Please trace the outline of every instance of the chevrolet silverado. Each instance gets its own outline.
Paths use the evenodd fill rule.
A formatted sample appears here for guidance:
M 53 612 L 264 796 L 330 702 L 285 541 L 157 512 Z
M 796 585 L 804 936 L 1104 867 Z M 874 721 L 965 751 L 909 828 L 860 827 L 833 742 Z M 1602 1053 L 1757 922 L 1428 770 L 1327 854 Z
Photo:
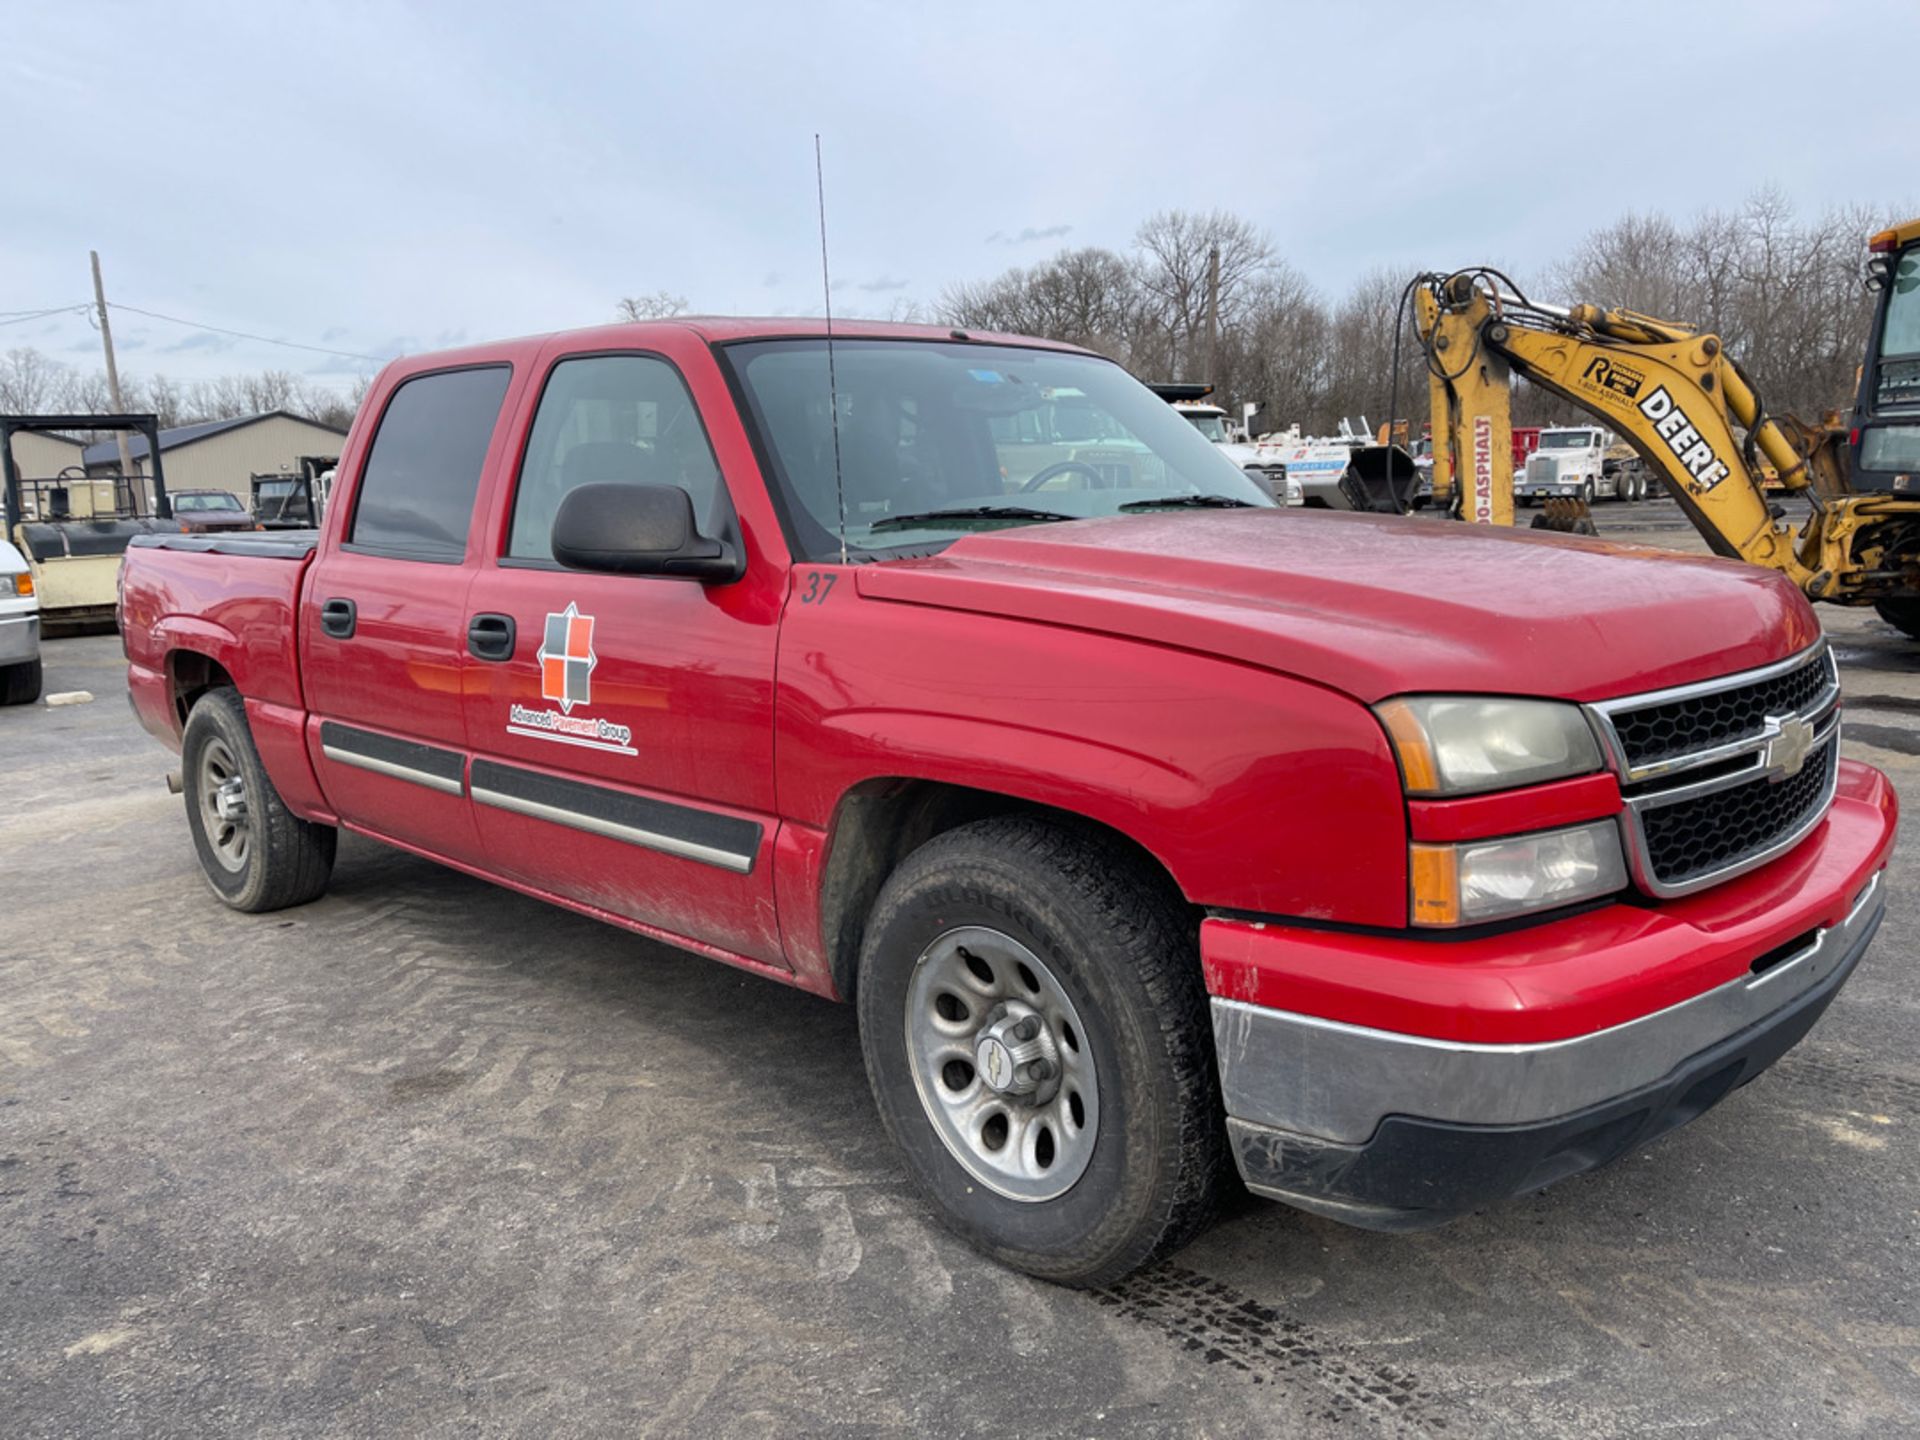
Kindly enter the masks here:
M 1257 1194 L 1378 1230 L 1425 1227 L 1605 1163 L 1698 1116 L 1802 1038 L 1850 975 L 1880 922 L 1897 801 L 1879 771 L 1839 757 L 1839 675 L 1807 601 L 1779 575 L 1734 563 L 1437 521 L 1285 509 L 1120 366 L 1060 344 L 926 327 L 682 318 L 479 346 L 390 364 L 359 409 L 320 532 L 140 536 L 126 555 L 120 610 L 138 719 L 181 755 L 188 830 L 214 894 L 243 912 L 301 904 L 324 892 L 342 828 L 773 979 L 855 1004 L 877 1113 L 935 1212 L 995 1258 L 1065 1284 L 1110 1283 L 1193 1235 L 1232 1169 Z

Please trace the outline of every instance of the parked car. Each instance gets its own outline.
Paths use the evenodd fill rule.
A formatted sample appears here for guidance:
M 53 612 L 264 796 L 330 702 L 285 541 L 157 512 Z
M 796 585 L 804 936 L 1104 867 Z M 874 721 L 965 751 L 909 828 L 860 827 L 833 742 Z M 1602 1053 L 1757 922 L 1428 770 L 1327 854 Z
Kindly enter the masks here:
M 210 533 L 253 530 L 258 528 L 253 516 L 239 499 L 229 492 L 215 489 L 190 489 L 172 492 L 171 499 L 174 519 L 182 533 Z
M 311 901 L 326 888 L 341 826 L 766 977 L 855 1003 L 872 1098 L 910 1173 L 948 1224 L 1003 1262 L 1059 1282 L 1107 1284 L 1182 1243 L 1206 1219 L 1229 1156 L 1252 1191 L 1349 1223 L 1393 1231 L 1432 1225 L 1614 1159 L 1700 1114 L 1799 1041 L 1847 979 L 1880 924 L 1897 801 L 1884 775 L 1839 755 L 1837 669 L 1806 599 L 1776 572 L 1555 536 L 1280 507 L 1213 444 L 1111 361 L 1062 345 L 903 326 L 792 321 L 686 320 L 609 327 L 412 357 L 386 367 L 359 410 L 319 534 L 143 536 L 127 554 L 120 612 L 137 716 L 181 756 L 188 832 L 215 895 L 250 913 Z M 1108 453 L 1047 455 L 1063 396 Z
M 33 577 L 26 558 L 11 542 L 0 536 L 0 705 L 27 704 L 39 700 L 42 688 L 39 604 Z

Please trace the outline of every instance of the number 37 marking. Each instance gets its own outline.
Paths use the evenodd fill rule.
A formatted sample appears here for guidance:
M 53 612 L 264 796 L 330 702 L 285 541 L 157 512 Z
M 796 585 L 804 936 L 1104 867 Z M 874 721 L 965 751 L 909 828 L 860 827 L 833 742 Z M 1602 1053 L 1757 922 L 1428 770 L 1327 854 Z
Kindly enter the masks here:
M 807 573 L 804 578 L 806 587 L 801 591 L 799 598 L 802 604 L 825 604 L 837 579 L 835 574 L 815 570 Z

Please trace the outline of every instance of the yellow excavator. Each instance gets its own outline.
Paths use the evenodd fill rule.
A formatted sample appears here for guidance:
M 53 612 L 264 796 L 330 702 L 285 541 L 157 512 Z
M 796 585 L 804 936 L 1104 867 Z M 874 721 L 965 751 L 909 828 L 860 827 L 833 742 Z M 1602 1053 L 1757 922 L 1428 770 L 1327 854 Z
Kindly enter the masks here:
M 1818 602 L 1874 606 L 1908 635 L 1920 639 L 1920 219 L 1872 236 L 1867 280 L 1878 296 L 1851 426 L 1815 426 L 1766 411 L 1758 390 L 1713 334 L 1631 312 L 1583 304 L 1565 308 L 1530 302 L 1512 282 L 1491 267 L 1419 276 L 1412 286 L 1415 328 L 1427 358 L 1434 443 L 1434 504 L 1472 523 L 1514 523 L 1510 381 L 1517 375 L 1579 407 L 1630 443 L 1716 553 L 1780 570 Z M 1762 477 L 1808 500 L 1810 517 L 1796 533 L 1766 489 Z M 1554 528 L 1588 529 L 1582 501 L 1553 509 Z

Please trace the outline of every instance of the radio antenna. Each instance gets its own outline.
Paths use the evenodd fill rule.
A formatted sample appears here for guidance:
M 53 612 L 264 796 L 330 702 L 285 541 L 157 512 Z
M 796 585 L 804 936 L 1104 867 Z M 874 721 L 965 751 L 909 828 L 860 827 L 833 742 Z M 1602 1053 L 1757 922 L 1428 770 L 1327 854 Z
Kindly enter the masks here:
M 838 417 L 837 379 L 835 365 L 826 219 L 824 196 L 824 178 L 820 134 L 815 133 L 817 199 L 819 218 L 830 403 L 840 556 L 840 563 L 848 565 L 847 518 Z

